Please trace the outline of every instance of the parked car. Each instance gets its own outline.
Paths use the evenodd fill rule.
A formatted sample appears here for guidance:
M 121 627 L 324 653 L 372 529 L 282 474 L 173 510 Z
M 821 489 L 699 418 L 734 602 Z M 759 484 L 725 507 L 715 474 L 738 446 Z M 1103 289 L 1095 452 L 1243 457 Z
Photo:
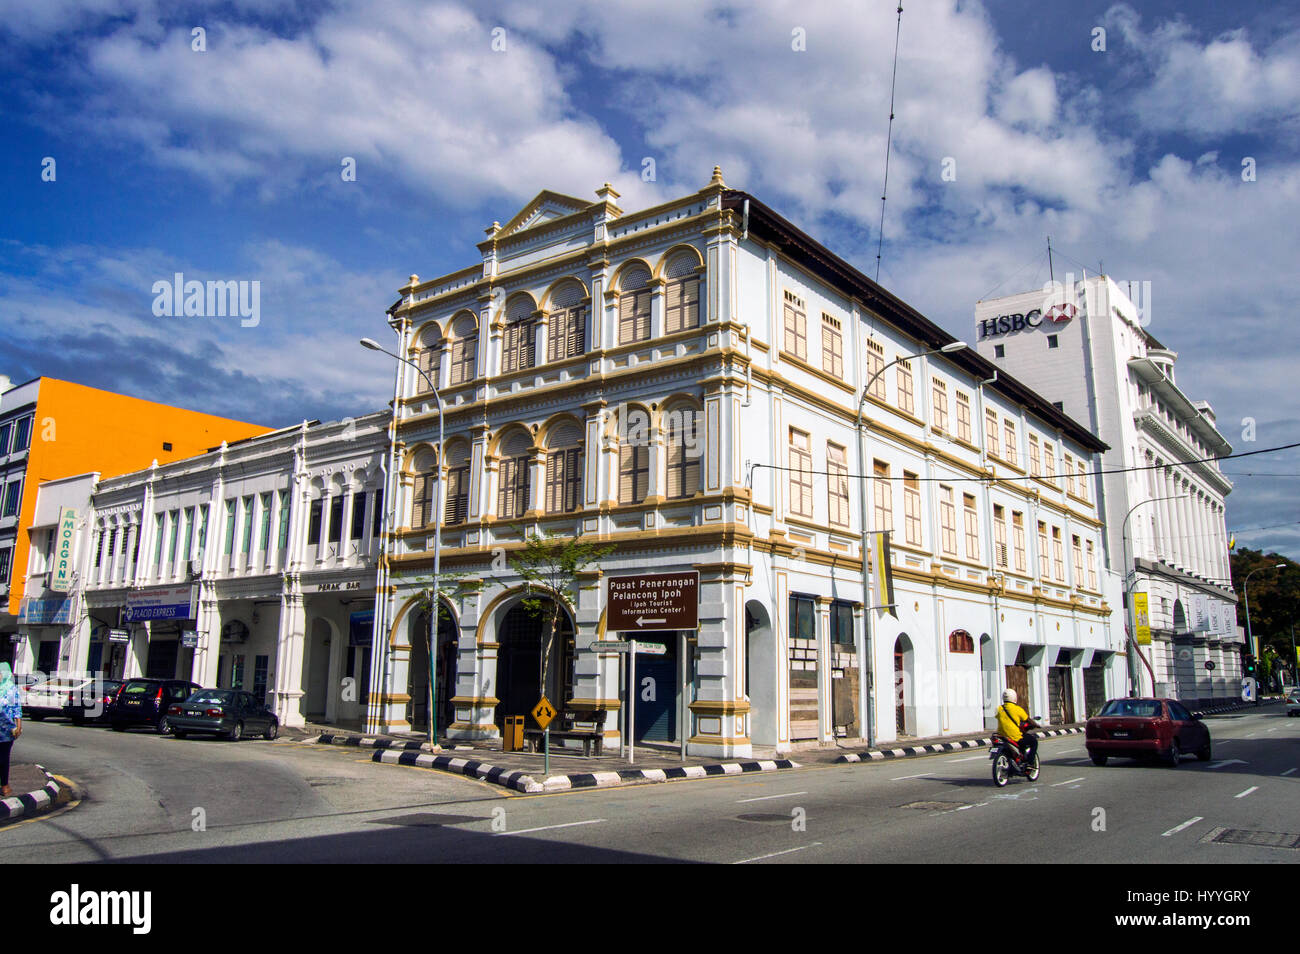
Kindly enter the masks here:
M 103 724 L 111 722 L 118 690 L 123 684 L 123 680 L 105 679 L 85 687 L 70 709 L 69 714 L 73 722 L 78 724 L 93 723 Z
M 110 721 L 111 727 L 116 731 L 124 731 L 133 726 L 147 725 L 162 735 L 170 734 L 171 728 L 168 718 L 168 710 L 171 705 L 184 701 L 200 688 L 198 684 L 185 680 L 137 678 L 125 681 L 117 692 Z
M 1300 715 L 1300 688 L 1292 687 L 1286 696 L 1286 713 L 1288 717 Z
M 55 678 L 24 687 L 21 700 L 24 714 L 35 721 L 41 721 L 48 717 L 65 717 L 78 724 L 93 716 L 88 716 L 88 712 L 103 712 L 103 696 L 98 694 L 100 687 L 92 677 Z M 114 691 L 120 683 L 113 684 Z
M 1171 766 L 1177 766 L 1183 754 L 1194 753 L 1199 760 L 1208 761 L 1211 757 L 1211 736 L 1199 713 L 1191 713 L 1178 700 L 1151 698 L 1123 698 L 1109 700 L 1098 714 L 1086 722 L 1086 747 L 1094 764 L 1104 766 L 1110 757 L 1124 757 L 1144 759 L 1159 758 Z
M 278 719 L 268 706 L 257 702 L 251 693 L 238 690 L 202 689 L 192 694 L 184 703 L 172 704 L 167 711 L 174 736 L 182 739 L 191 734 L 215 734 L 236 742 L 248 734 L 259 734 L 268 739 L 275 739 L 278 734 Z

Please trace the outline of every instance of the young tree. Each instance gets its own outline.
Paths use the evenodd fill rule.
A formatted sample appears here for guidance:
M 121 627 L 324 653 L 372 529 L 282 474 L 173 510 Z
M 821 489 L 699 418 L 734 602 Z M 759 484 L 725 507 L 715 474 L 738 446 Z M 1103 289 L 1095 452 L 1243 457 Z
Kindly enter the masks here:
M 406 578 L 399 574 L 397 578 L 407 585 L 422 587 L 416 597 L 415 606 L 418 611 L 427 614 L 429 622 L 424 635 L 428 656 L 429 673 L 427 697 L 429 742 L 431 746 L 436 744 L 435 687 L 433 668 L 437 643 L 436 634 L 441 620 L 451 618 L 442 600 L 451 600 L 465 574 L 442 572 L 438 578 L 435 597 L 434 579 L 431 575 Z
M 530 533 L 526 539 L 524 548 L 510 559 L 510 565 L 530 587 L 536 586 L 539 591 L 526 597 L 521 603 L 528 612 L 541 620 L 545 634 L 543 642 L 540 665 L 540 695 L 545 695 L 552 648 L 558 628 L 562 599 L 572 608 L 576 608 L 578 601 L 578 574 L 613 550 L 613 546 L 600 547 L 583 541 L 581 537 L 565 537 L 548 532 L 544 534 Z

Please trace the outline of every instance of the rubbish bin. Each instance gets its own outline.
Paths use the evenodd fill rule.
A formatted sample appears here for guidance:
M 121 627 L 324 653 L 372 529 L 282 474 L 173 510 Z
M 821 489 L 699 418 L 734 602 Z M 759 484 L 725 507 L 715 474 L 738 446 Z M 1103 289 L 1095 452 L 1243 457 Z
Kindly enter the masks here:
M 502 751 L 518 751 L 523 749 L 525 716 L 506 716 L 504 720 Z

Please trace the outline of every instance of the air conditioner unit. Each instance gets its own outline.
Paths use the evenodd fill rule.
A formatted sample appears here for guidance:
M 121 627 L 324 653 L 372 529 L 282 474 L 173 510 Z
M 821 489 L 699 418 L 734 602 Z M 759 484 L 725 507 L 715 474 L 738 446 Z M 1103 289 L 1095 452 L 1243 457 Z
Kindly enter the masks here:
M 233 620 L 223 625 L 221 631 L 221 641 L 225 642 L 244 643 L 248 638 L 249 634 L 249 630 L 246 624 L 239 620 Z
M 193 559 L 188 562 L 188 573 L 191 578 L 197 578 L 201 576 L 203 568 L 201 560 Z

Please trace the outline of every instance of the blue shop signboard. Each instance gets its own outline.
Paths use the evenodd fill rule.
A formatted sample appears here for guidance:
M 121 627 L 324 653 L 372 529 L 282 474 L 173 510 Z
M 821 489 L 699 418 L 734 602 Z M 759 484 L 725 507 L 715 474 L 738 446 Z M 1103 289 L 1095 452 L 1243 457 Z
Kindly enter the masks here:
M 18 624 L 35 625 L 68 625 L 71 617 L 72 598 L 68 597 L 42 599 L 25 598 L 21 601 L 18 619 Z
M 374 614 L 373 610 L 353 612 L 350 615 L 350 637 L 349 644 L 354 647 L 364 647 L 372 645 Z
M 162 620 L 191 620 L 197 617 L 197 587 L 187 584 L 170 587 L 156 588 L 128 594 L 123 622 L 140 622 Z

